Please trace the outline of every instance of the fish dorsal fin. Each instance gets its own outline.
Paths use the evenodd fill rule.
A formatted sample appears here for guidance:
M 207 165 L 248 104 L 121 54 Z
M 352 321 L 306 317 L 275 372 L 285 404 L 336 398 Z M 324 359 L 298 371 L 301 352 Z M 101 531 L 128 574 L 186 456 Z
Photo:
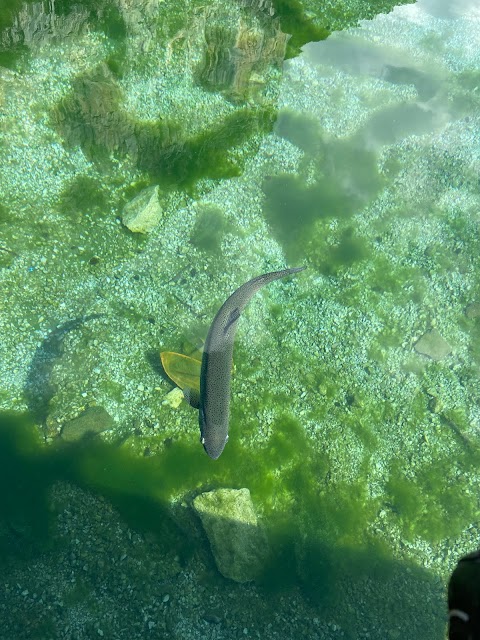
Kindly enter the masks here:
M 231 311 L 226 324 L 223 331 L 224 335 L 225 335 L 232 326 L 237 322 L 240 317 L 241 313 L 239 308 L 237 307 Z

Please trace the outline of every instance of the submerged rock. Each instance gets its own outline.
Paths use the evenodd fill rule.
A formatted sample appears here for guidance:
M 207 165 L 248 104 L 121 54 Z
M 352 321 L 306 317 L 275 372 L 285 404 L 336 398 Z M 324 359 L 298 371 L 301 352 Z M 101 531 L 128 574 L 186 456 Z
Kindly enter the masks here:
M 262 13 L 260 6 L 250 7 L 252 11 L 239 15 L 237 6 L 233 5 L 223 12 L 218 4 L 215 10 L 209 10 L 202 35 L 204 51 L 203 59 L 197 70 L 197 79 L 207 90 L 225 92 L 227 97 L 234 100 L 254 99 L 257 93 L 260 93 L 267 82 L 272 68 L 280 68 L 284 60 L 289 36 L 281 30 L 279 19 L 272 19 L 272 14 L 266 6 L 267 14 Z M 258 5 L 258 1 L 250 4 Z
M 268 543 L 264 530 L 258 523 L 249 491 L 246 487 L 242 489 L 219 489 L 198 495 L 193 501 L 193 507 L 200 518 L 210 544 L 219 571 L 226 577 L 238 582 L 246 582 L 254 579 L 261 571 L 268 554 Z
M 86 409 L 85 412 L 78 417 L 67 422 L 62 429 L 61 436 L 65 441 L 72 442 L 77 441 L 86 436 L 91 436 L 109 429 L 113 427 L 114 423 L 113 419 L 103 407 L 99 406 L 93 406 Z
M 105 163 L 111 154 L 124 155 L 129 154 L 135 156 L 138 144 L 135 136 L 134 122 L 121 107 L 123 93 L 115 77 L 106 64 L 101 64 L 76 76 L 72 82 L 72 91 L 61 100 L 52 112 L 52 120 L 68 147 L 80 146 L 87 158 Z
M 480 303 L 478 302 L 475 302 L 471 303 L 466 307 L 465 312 L 466 317 L 470 319 L 474 319 L 480 317 Z
M 451 353 L 451 347 L 435 328 L 431 331 L 427 332 L 415 343 L 414 347 L 417 352 L 427 356 L 435 360 L 441 360 Z
M 93 16 L 97 17 L 106 9 L 101 7 L 88 9 L 80 3 L 72 4 L 67 10 L 65 6 L 60 10 L 55 11 L 55 3 L 31 2 L 27 3 L 18 3 L 18 11 L 15 11 L 15 3 L 11 3 L 12 17 L 12 23 L 8 24 L 8 20 L 2 20 L 2 26 L 7 27 L 0 31 L 0 49 L 12 48 L 16 46 L 35 48 L 47 45 L 51 43 L 64 43 L 68 38 L 72 40 L 88 31 L 89 25 L 92 21 Z M 107 4 L 99 1 L 96 5 Z M 8 9 L 5 9 L 5 14 L 8 15 Z
M 130 231 L 145 234 L 150 232 L 160 222 L 162 215 L 162 209 L 159 203 L 159 186 L 147 187 L 142 191 L 131 201 L 125 205 L 122 217 L 122 222 Z
M 162 403 L 164 405 L 170 406 L 171 408 L 176 409 L 180 406 L 184 399 L 184 393 L 180 388 L 176 387 L 169 392 L 165 397 Z

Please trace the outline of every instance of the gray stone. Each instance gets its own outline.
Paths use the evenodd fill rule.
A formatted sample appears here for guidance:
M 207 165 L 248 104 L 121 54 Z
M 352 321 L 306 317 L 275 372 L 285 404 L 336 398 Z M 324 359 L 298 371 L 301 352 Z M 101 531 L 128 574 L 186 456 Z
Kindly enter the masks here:
M 133 232 L 148 234 L 160 222 L 162 215 L 162 209 L 159 203 L 159 186 L 147 187 L 142 191 L 131 201 L 125 205 L 122 216 L 122 223 Z
M 219 608 L 217 609 L 209 609 L 204 612 L 202 616 L 203 619 L 207 622 L 214 624 L 218 624 L 222 621 L 223 617 L 223 612 Z
M 478 302 L 473 302 L 466 307 L 465 312 L 466 317 L 470 319 L 474 319 L 480 317 L 480 303 Z
M 238 582 L 246 582 L 254 579 L 261 572 L 269 552 L 267 539 L 264 530 L 258 523 L 249 491 L 246 487 L 242 489 L 219 489 L 198 495 L 193 501 L 193 507 L 200 518 L 210 544 L 219 571 L 226 577 Z
M 109 429 L 114 426 L 114 420 L 102 406 L 93 406 L 86 409 L 85 412 L 78 417 L 67 422 L 62 429 L 61 436 L 65 441 L 72 442 L 77 441 L 86 436 L 91 436 Z
M 435 360 L 441 360 L 451 353 L 451 347 L 435 328 L 426 333 L 415 343 L 414 347 L 417 352 L 427 356 Z

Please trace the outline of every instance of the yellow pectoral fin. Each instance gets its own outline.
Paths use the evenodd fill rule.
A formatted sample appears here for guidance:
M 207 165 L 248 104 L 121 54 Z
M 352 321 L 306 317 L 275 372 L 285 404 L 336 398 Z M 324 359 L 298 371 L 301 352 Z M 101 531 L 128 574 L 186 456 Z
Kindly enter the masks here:
M 184 389 L 188 387 L 192 396 L 195 391 L 198 396 L 200 389 L 200 381 L 201 361 L 194 358 L 173 352 L 166 351 L 160 353 L 161 362 L 166 374 L 179 388 Z

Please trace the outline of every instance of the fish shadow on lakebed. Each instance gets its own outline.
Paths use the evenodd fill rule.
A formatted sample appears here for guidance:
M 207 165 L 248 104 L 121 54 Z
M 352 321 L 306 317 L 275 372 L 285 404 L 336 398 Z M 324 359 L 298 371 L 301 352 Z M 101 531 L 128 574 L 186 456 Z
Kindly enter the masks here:
M 210 475 L 213 463 L 198 447 L 198 442 L 186 445 L 180 441 L 157 456 L 145 458 L 136 457 L 114 444 L 106 444 L 97 437 L 84 442 L 44 446 L 30 416 L 2 412 L 0 416 L 0 481 L 3 489 L 0 493 L 0 564 L 4 578 L 15 572 L 15 566 L 27 564 L 44 554 L 55 554 L 59 540 L 50 501 L 50 491 L 55 484 L 65 482 L 100 496 L 113 505 L 121 517 L 133 530 L 150 535 L 160 550 L 171 553 L 173 549 L 184 566 L 197 553 L 205 565 L 209 583 L 217 586 L 225 583 L 225 579 L 217 572 L 209 546 L 200 526 L 184 526 L 172 512 L 167 498 L 176 485 L 187 493 L 203 478 L 205 488 L 216 486 L 214 476 Z M 278 520 L 272 519 L 266 529 L 272 554 L 255 583 L 266 607 L 273 608 L 278 597 L 300 592 L 319 617 L 337 620 L 344 632 L 344 638 L 356 638 L 357 624 L 370 628 L 370 638 L 387 638 L 391 629 L 409 628 L 409 638 L 441 638 L 445 628 L 445 604 L 442 583 L 438 577 L 411 563 L 397 561 L 376 549 L 366 550 L 334 548 L 323 543 L 313 535 L 303 539 L 298 532 L 297 513 L 292 513 Z M 347 611 L 344 604 L 358 599 L 355 611 Z M 190 523 L 197 518 L 192 513 Z
M 64 340 L 69 333 L 80 328 L 88 321 L 104 317 L 105 313 L 95 313 L 77 317 L 62 323 L 50 331 L 38 346 L 29 365 L 24 391 L 26 401 L 30 413 L 38 424 L 44 425 L 48 416 L 50 402 L 56 392 L 56 388 L 52 381 L 52 370 L 64 354 Z

